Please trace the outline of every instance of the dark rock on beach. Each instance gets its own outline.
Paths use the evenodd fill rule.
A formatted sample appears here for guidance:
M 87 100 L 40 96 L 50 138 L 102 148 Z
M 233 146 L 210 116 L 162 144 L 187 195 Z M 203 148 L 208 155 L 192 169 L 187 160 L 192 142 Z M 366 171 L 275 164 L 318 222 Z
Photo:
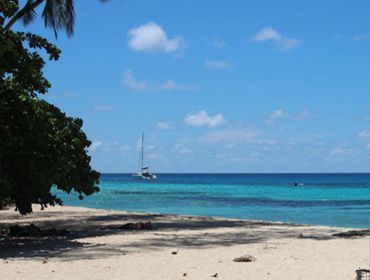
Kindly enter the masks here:
M 153 227 L 152 226 L 151 222 L 139 222 L 137 223 L 127 223 L 119 227 L 119 229 L 126 230 L 152 230 Z
M 349 230 L 351 231 L 337 233 L 333 234 L 333 236 L 338 237 L 354 237 L 369 236 L 370 234 L 370 230 Z
M 249 255 L 245 255 L 234 259 L 233 261 L 236 262 L 250 262 L 257 261 L 255 260 L 257 259 L 252 256 Z

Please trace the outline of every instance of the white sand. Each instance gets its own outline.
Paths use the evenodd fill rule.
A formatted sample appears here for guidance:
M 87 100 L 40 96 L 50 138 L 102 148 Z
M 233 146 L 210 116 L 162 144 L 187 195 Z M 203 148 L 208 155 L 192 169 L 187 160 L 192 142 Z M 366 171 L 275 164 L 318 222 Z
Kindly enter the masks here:
M 79 279 L 131 280 L 142 279 L 162 280 L 169 279 L 254 279 L 327 279 L 355 279 L 355 269 L 368 266 L 369 238 L 342 238 L 332 237 L 333 233 L 349 230 L 329 227 L 291 225 L 280 223 L 270 223 L 214 218 L 162 215 L 99 210 L 71 207 L 55 207 L 23 217 L 12 211 L 0 211 L 0 229 L 5 229 L 11 224 L 28 224 L 32 222 L 43 228 L 66 228 L 71 232 L 68 237 L 20 238 L 14 239 L 4 238 L 0 239 L 0 279 L 27 279 L 31 280 L 54 279 L 70 280 Z M 128 222 L 151 221 L 154 227 L 153 231 L 132 231 L 116 230 L 118 226 Z M 231 260 L 246 254 L 251 255 L 258 260 L 250 263 L 236 263 Z M 217 278 L 210 277 L 217 273 Z

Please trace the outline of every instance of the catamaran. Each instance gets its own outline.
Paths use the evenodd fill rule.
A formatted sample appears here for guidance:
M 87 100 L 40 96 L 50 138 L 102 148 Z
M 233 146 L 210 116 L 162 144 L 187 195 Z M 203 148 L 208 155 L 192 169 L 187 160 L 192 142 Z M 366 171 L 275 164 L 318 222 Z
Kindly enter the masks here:
M 134 174 L 134 175 L 146 180 L 151 180 L 156 179 L 156 175 L 152 174 L 148 166 L 145 165 L 144 160 L 144 133 L 142 133 L 141 142 L 141 154 L 139 170 L 137 174 Z

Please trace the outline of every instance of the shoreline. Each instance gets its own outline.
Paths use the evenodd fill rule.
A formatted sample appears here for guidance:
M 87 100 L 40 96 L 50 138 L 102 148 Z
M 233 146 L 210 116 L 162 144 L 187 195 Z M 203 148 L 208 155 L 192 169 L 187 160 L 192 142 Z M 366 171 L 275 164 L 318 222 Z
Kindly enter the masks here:
M 363 227 L 329 226 L 331 225 L 312 224 L 298 223 L 281 221 L 250 219 L 236 218 L 219 216 L 197 215 L 183 214 L 142 211 L 118 210 L 113 209 L 99 208 L 88 207 L 80 206 L 72 206 L 68 205 L 62 206 L 49 206 L 43 210 L 38 209 L 40 205 L 34 205 L 33 210 L 34 212 L 29 215 L 23 216 L 26 219 L 22 219 L 22 216 L 18 212 L 13 211 L 13 208 L 6 208 L 0 211 L 0 217 L 1 219 L 1 211 L 17 213 L 20 217 L 20 220 L 26 221 L 28 217 L 32 217 L 33 214 L 37 213 L 59 211 L 60 209 L 64 209 L 67 211 L 72 211 L 79 210 L 82 212 L 91 211 L 113 213 L 118 213 L 130 215 L 151 216 L 163 217 L 184 218 L 196 219 L 200 220 L 223 221 L 233 221 L 265 225 L 279 226 L 306 227 L 329 229 L 337 230 L 339 232 L 355 230 L 354 231 L 366 230 L 370 230 L 369 228 Z M 0 220 L 0 229 L 3 222 Z
M 10 224 L 35 224 L 41 228 L 67 229 L 71 233 L 64 237 L 22 238 L 0 238 L 0 270 L 11 279 L 63 279 L 67 277 L 71 279 L 117 279 L 206 279 L 216 274 L 219 279 L 314 279 L 354 279 L 356 268 L 368 268 L 368 237 L 342 238 L 332 234 L 349 231 L 353 228 L 316 226 L 278 222 L 272 222 L 189 215 L 167 215 L 163 214 L 94 209 L 81 207 L 49 207 L 41 212 L 36 205 L 34 214 L 24 217 L 11 210 L 0 210 L 0 229 L 4 230 Z M 154 226 L 152 230 L 121 230 L 117 227 L 130 222 L 149 222 Z M 237 263 L 232 260 L 248 254 L 256 259 L 253 263 Z
M 103 211 L 123 213 L 129 214 L 148 215 L 154 215 L 167 217 L 186 218 L 194 218 L 208 220 L 206 219 L 216 220 L 237 221 L 248 222 L 262 225 L 266 224 L 279 226 L 278 225 L 294 226 L 311 227 L 315 227 L 330 228 L 344 231 L 355 230 L 366 230 L 370 229 L 365 227 L 353 227 L 337 226 L 333 226 L 317 224 L 312 224 L 298 223 L 282 221 L 266 220 L 250 219 L 236 218 L 219 216 L 203 215 L 178 214 L 174 213 L 166 213 L 143 211 L 117 210 L 112 209 L 100 208 L 93 208 L 81 206 L 66 206 L 68 205 L 62 207 L 72 208 L 85 209 L 96 211 Z M 47 208 L 46 211 L 51 208 Z
M 107 211 L 127 213 L 138 214 L 145 215 L 146 214 L 167 216 L 182 217 L 209 218 L 220 220 L 233 220 L 240 221 L 261 223 L 280 224 L 296 226 L 318 227 L 329 228 L 334 228 L 348 231 L 353 230 L 357 231 L 360 230 L 370 230 L 370 227 L 354 226 L 338 226 L 334 225 L 314 224 L 302 223 L 277 220 L 262 220 L 256 219 L 240 218 L 226 217 L 214 215 L 197 215 L 185 214 L 167 213 L 144 211 L 118 210 L 114 209 L 99 208 L 80 206 L 66 205 L 61 207 L 72 208 L 77 208 L 94 210 L 99 211 Z M 53 207 L 48 207 L 50 208 L 45 208 L 46 212 Z

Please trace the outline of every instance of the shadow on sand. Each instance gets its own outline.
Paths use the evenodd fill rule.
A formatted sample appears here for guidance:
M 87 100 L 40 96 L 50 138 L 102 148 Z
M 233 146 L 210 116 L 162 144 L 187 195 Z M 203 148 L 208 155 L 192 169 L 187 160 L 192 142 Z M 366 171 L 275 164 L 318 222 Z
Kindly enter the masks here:
M 30 216 L 23 217 L 16 213 L 9 211 L 0 211 L 0 218 L 0 255 L 0 259 L 15 258 L 47 258 L 56 257 L 71 260 L 101 258 L 119 254 L 127 254 L 140 251 L 187 248 L 207 248 L 219 246 L 231 246 L 241 244 L 251 244 L 287 238 L 306 238 L 320 240 L 332 239 L 334 233 L 338 233 L 338 229 L 311 227 L 293 224 L 275 223 L 252 221 L 217 219 L 213 218 L 136 213 L 94 211 L 52 211 L 36 212 Z M 64 237 L 11 238 L 5 234 L 7 228 L 12 225 L 24 225 L 33 223 L 43 229 L 51 228 L 60 229 L 67 229 L 70 233 Z M 153 225 L 153 230 L 147 231 L 131 230 L 121 230 L 117 228 L 127 222 L 150 221 Z M 96 241 L 91 239 L 99 237 Z

